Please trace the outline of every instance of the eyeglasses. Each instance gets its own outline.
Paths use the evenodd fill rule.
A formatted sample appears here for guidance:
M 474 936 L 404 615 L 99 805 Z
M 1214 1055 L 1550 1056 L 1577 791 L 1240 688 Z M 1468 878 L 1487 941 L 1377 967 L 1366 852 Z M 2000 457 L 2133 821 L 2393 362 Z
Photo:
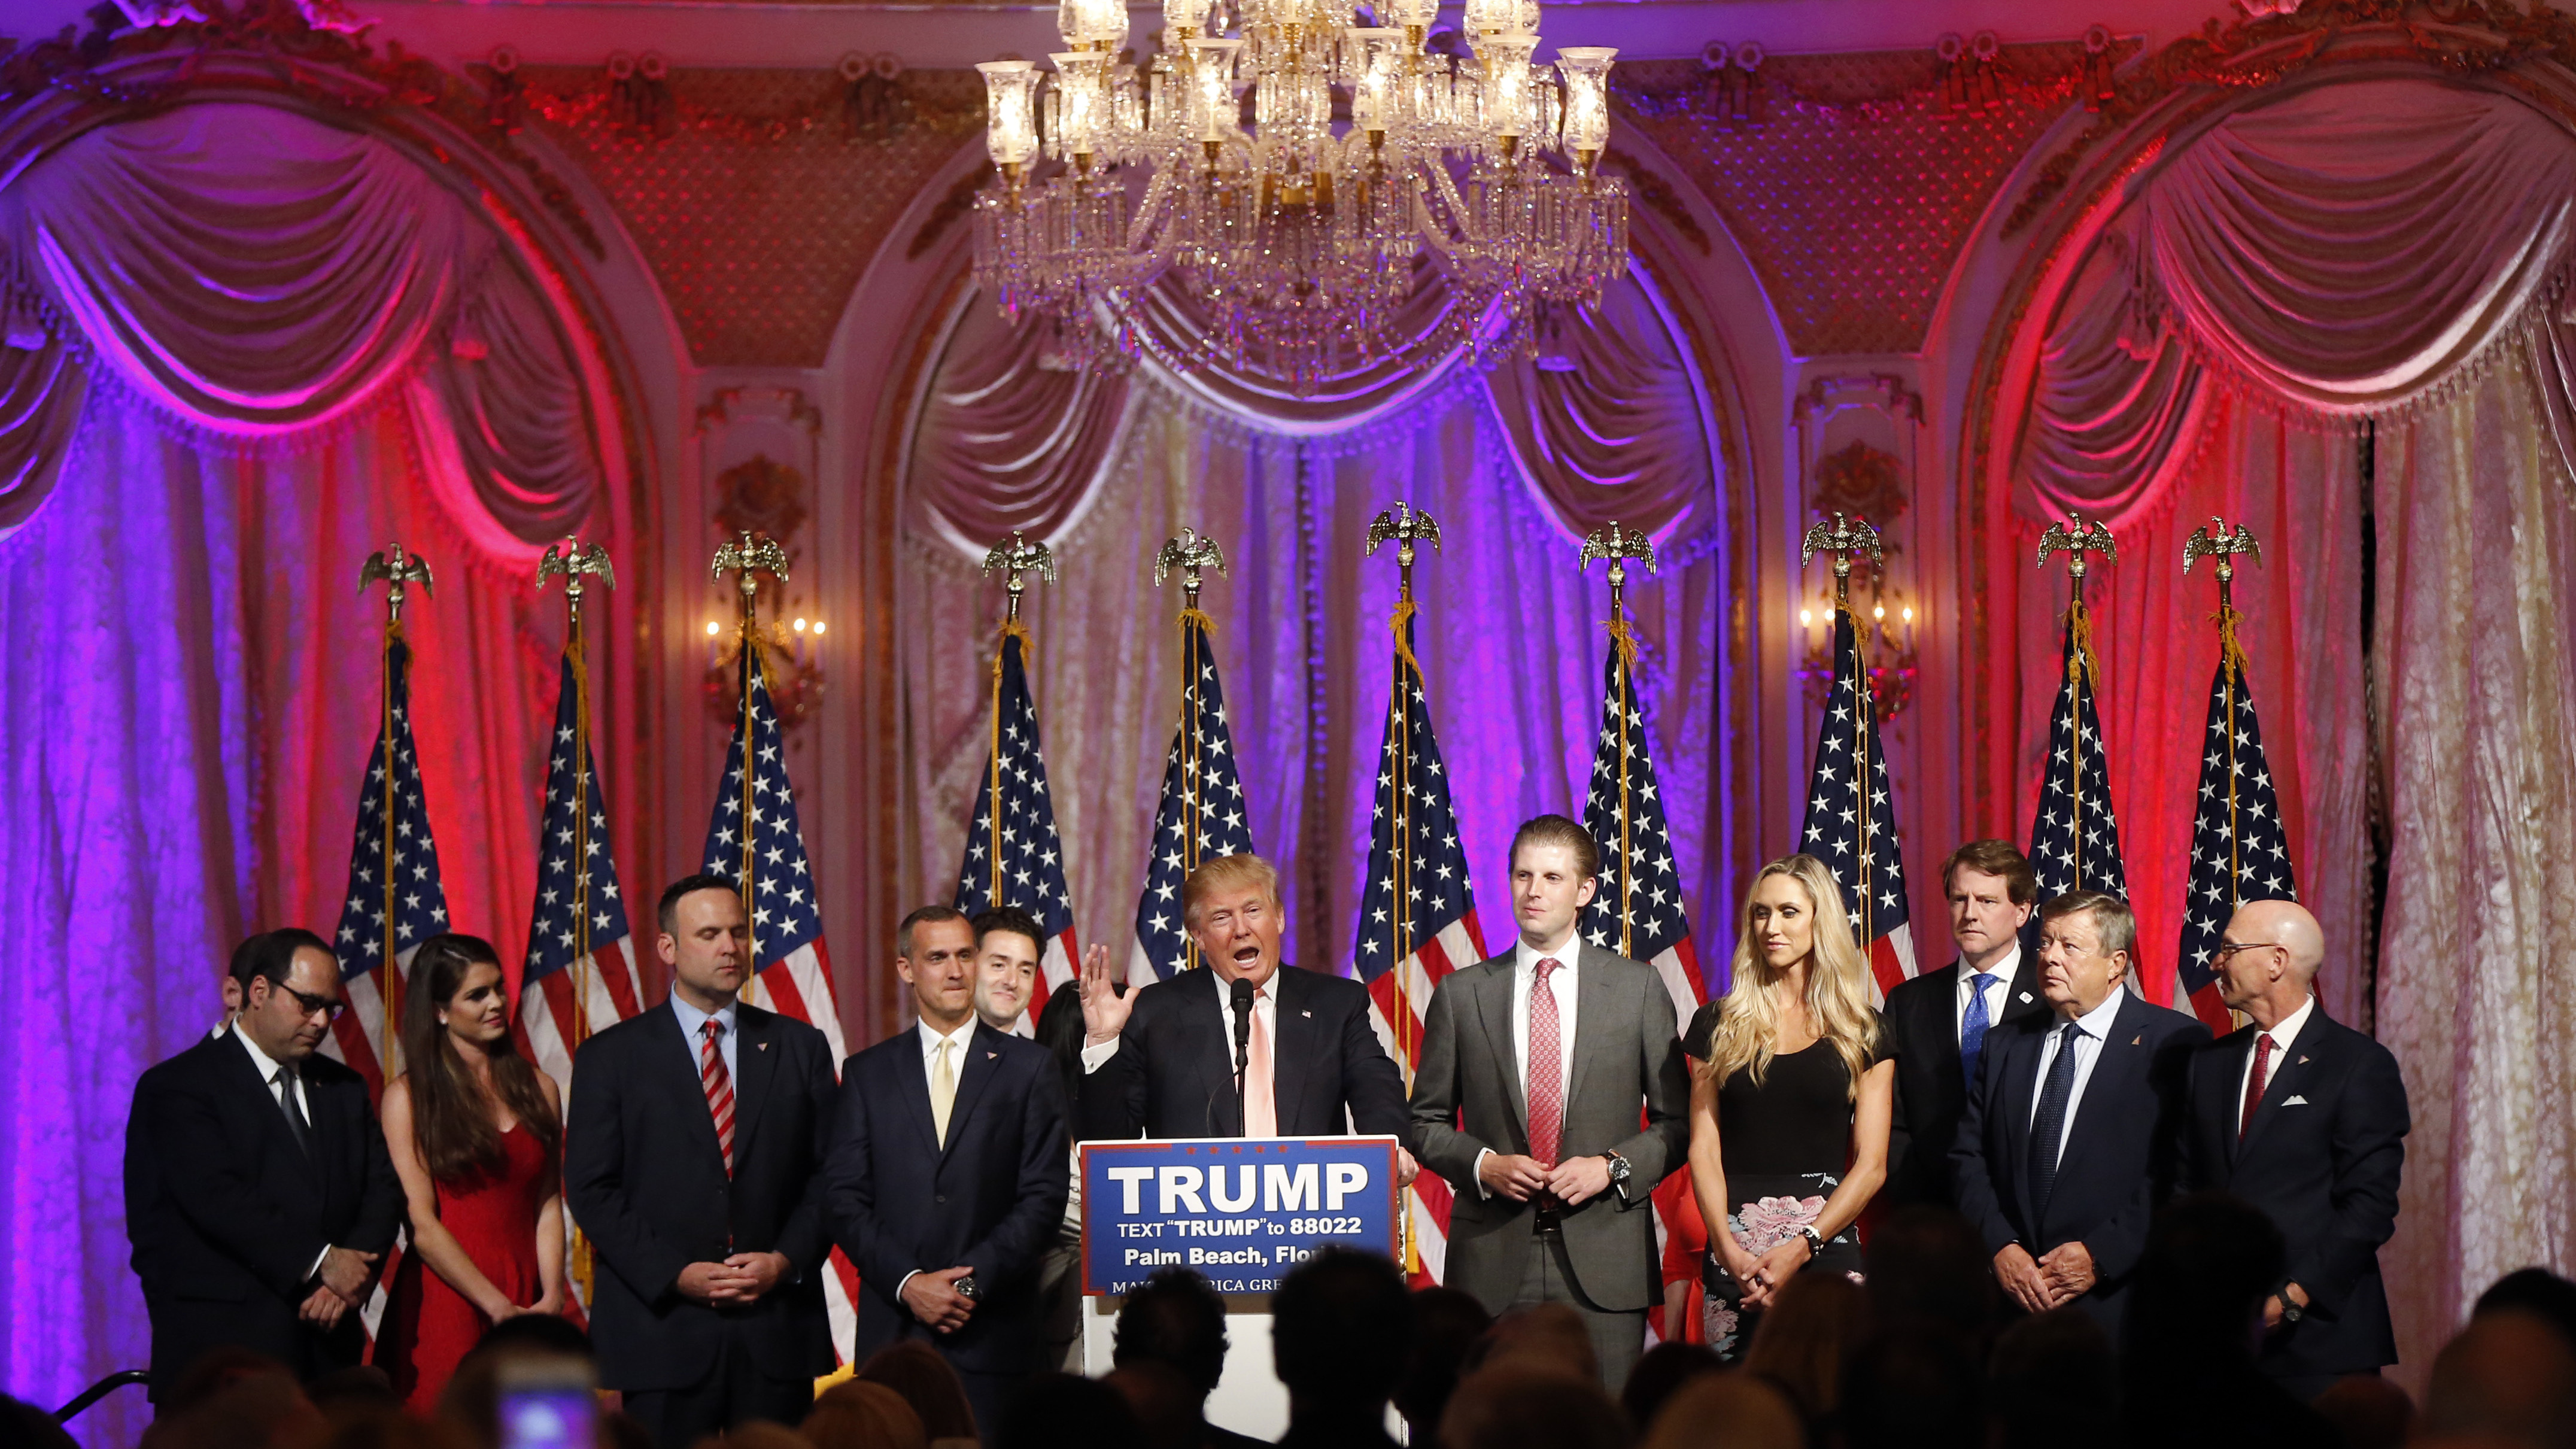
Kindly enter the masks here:
M 2278 943 L 2258 942 L 2235 942 L 2223 941 L 2212 953 L 2214 960 L 2222 961 L 2243 950 L 2275 947 Z
M 301 1009 L 299 1014 L 306 1017 L 321 1013 L 327 1021 L 334 1020 L 346 1009 L 347 1004 L 344 999 L 311 994 L 272 982 L 276 990 L 294 998 Z

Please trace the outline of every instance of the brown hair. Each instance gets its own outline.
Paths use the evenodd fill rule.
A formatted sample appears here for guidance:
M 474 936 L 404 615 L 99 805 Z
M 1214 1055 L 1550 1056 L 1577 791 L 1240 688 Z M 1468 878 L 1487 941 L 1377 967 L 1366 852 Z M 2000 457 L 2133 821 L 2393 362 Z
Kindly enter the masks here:
M 923 1420 L 899 1392 L 884 1384 L 853 1377 L 822 1393 L 798 1430 L 817 1449 L 925 1449 L 928 1438 Z
M 1955 870 L 1962 867 L 1984 874 L 2000 877 L 2006 882 L 2008 899 L 2013 905 L 2028 906 L 2037 901 L 2038 884 L 2035 872 L 2023 853 L 2008 841 L 1997 839 L 1983 839 L 1962 844 L 1951 852 L 1941 864 L 1939 875 L 1945 895 L 1951 887 Z
M 902 918 L 898 925 L 896 936 L 897 956 L 909 960 L 912 955 L 915 932 L 920 926 L 952 922 L 964 922 L 968 920 L 966 914 L 952 907 L 934 904 L 917 908 Z
M 1207 897 L 1222 889 L 1259 885 L 1275 908 L 1282 905 L 1280 880 L 1276 867 L 1259 855 L 1246 852 L 1219 856 L 1202 862 L 1187 878 L 1182 893 L 1184 927 L 1194 927 L 1201 907 Z
M 922 1420 L 925 1435 L 932 1440 L 977 1438 L 977 1422 L 958 1372 L 932 1347 L 920 1339 L 900 1339 L 875 1352 L 857 1371 L 855 1379 L 885 1386 L 900 1395 Z
M 2074 891 L 2055 897 L 2040 910 L 2042 924 L 2079 913 L 2090 913 L 2099 938 L 2100 947 L 2104 955 L 2130 951 L 2134 946 L 2136 930 L 2135 916 L 2125 901 L 2105 893 Z
M 423 943 L 413 961 L 403 1005 L 402 1044 L 412 1106 L 414 1139 L 424 1166 L 435 1180 L 455 1180 L 506 1162 L 500 1133 L 494 1125 L 489 1103 L 454 1048 L 438 1016 L 476 964 L 500 965 L 495 949 L 481 938 L 446 932 Z M 546 1098 L 535 1068 L 517 1052 L 514 1034 L 506 1034 L 487 1048 L 493 1097 L 539 1142 L 551 1163 L 560 1144 L 560 1122 Z
M 1554 846 L 1564 848 L 1572 854 L 1582 876 L 1588 878 L 1598 876 L 1601 866 L 1598 846 L 1588 829 L 1564 815 L 1546 814 L 1527 820 L 1516 830 L 1507 859 L 1507 868 L 1516 867 L 1518 855 L 1525 846 Z

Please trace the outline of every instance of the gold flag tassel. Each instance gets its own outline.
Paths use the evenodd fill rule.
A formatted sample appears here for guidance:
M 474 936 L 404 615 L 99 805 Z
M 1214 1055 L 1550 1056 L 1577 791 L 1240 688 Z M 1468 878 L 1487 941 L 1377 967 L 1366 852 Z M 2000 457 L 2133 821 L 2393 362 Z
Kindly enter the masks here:
M 1399 572 L 1398 599 L 1388 619 L 1393 639 L 1389 729 L 1396 742 L 1396 757 L 1391 764 L 1397 818 L 1391 822 L 1391 865 L 1394 876 L 1390 969 L 1394 973 L 1392 1026 L 1398 1042 L 1397 1059 L 1409 1092 L 1414 1080 L 1416 1050 L 1403 964 L 1412 953 L 1410 897 L 1410 823 L 1402 783 L 1409 778 L 1411 743 L 1406 728 L 1405 692 L 1409 681 L 1418 678 L 1419 663 L 1411 644 L 1411 624 L 1418 612 L 1413 589 L 1413 571 L 1420 542 L 1439 549 L 1440 533 L 1434 517 L 1400 500 L 1372 520 L 1366 533 L 1368 556 L 1384 542 L 1394 541 Z M 1420 1250 L 1413 1228 L 1414 1190 L 1407 1186 L 1398 1204 L 1401 1257 L 1408 1278 L 1423 1272 Z

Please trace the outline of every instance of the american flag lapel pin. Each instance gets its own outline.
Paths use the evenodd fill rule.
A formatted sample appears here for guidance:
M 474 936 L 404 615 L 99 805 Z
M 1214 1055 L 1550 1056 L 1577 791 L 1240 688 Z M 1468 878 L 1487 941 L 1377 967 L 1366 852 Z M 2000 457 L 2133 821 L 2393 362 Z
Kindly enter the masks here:
M 2304 1055 L 2298 1059 L 2297 1064 L 2303 1065 L 2308 1063 L 2310 1058 Z
M 758 1044 L 758 1050 L 765 1052 L 767 1050 L 769 1043 L 765 1041 Z
M 2138 1036 L 2134 1036 L 2131 1045 L 2135 1046 L 2142 1045 L 2143 1036 L 2141 1032 Z
M 990 1060 L 997 1058 L 998 1053 L 988 1050 L 986 1054 L 987 1059 Z

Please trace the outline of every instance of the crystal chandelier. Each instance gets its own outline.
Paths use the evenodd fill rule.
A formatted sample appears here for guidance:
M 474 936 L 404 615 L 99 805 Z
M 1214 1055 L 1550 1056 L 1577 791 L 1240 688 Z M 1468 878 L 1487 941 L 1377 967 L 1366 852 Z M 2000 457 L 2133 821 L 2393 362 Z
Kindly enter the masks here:
M 1060 0 L 1059 28 L 1068 46 L 1049 73 L 1024 60 L 987 61 L 988 147 L 997 175 L 975 201 L 976 280 L 1007 316 L 1038 312 L 1076 355 L 1148 353 L 1182 371 L 1216 362 L 1282 379 L 1300 390 L 1417 347 L 1484 358 L 1521 341 L 1547 306 L 1598 301 L 1603 283 L 1624 273 L 1628 253 L 1626 184 L 1597 170 L 1608 139 L 1610 47 L 1559 47 L 1552 67 L 1534 65 L 1538 0 L 1465 0 L 1466 59 L 1433 52 L 1426 43 L 1439 0 L 1377 0 L 1377 13 L 1356 18 L 1347 0 L 1243 0 L 1239 33 L 1227 34 L 1226 0 L 1163 0 L 1163 48 L 1140 67 L 1121 60 L 1129 23 L 1123 0 Z M 1446 298 L 1417 298 L 1425 267 L 1446 281 Z

